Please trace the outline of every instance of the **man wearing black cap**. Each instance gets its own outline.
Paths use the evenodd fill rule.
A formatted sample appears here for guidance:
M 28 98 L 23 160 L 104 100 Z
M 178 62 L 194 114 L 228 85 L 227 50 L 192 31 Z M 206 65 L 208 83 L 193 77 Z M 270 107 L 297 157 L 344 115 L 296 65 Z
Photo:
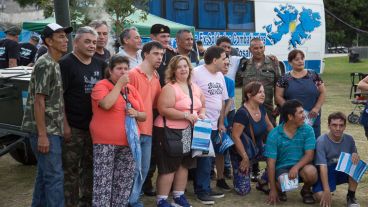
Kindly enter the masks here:
M 160 77 L 160 83 L 162 88 L 165 84 L 165 72 L 168 65 L 168 64 L 172 58 L 176 55 L 173 49 L 170 45 L 170 29 L 168 26 L 160 24 L 154 24 L 151 28 L 151 32 L 150 30 L 151 35 L 150 36 L 153 41 L 157 41 L 161 43 L 163 46 L 165 50 L 165 54 L 164 54 L 162 62 L 160 66 L 157 70 L 158 73 Z
M 0 69 L 3 68 L 16 67 L 17 65 L 17 61 L 19 57 L 19 52 L 18 37 L 21 31 L 18 27 L 14 26 L 12 26 L 5 31 L 6 36 L 5 39 L 0 40 Z
M 63 190 L 64 180 L 64 174 L 62 166 L 62 147 L 63 137 L 67 140 L 70 133 L 70 129 L 64 126 L 65 122 L 63 92 L 60 69 L 58 61 L 67 50 L 67 42 L 68 44 L 67 34 L 73 31 L 71 27 L 64 28 L 57 24 L 53 23 L 48 25 L 43 29 L 42 38 L 48 48 L 48 53 L 42 56 L 36 63 L 29 82 L 28 96 L 25 109 L 22 126 L 23 130 L 29 132 L 29 138 L 32 149 L 37 159 L 37 173 L 33 195 L 32 206 L 43 206 L 64 207 L 64 194 Z
M 29 42 L 21 43 L 19 45 L 20 48 L 19 63 L 18 65 L 25 66 L 33 66 L 34 64 L 35 57 L 37 50 L 36 44 L 37 45 L 39 41 L 39 37 L 34 35 L 30 38 Z

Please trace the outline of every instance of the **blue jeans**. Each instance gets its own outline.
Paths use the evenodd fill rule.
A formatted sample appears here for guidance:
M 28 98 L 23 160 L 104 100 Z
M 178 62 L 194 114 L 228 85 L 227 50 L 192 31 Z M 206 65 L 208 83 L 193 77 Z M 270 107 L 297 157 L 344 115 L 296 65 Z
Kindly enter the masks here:
M 63 139 L 61 136 L 53 135 L 49 135 L 48 137 L 50 145 L 49 146 L 49 152 L 45 154 L 38 152 L 38 136 L 34 134 L 31 134 L 29 140 L 30 138 L 31 147 L 36 157 L 37 161 L 37 172 L 33 195 L 32 203 L 31 207 L 47 206 L 64 207 L 64 191 L 63 187 L 64 183 L 64 174 L 62 166 L 62 145 Z
M 135 207 L 142 207 L 143 205 L 140 201 L 140 196 L 143 184 L 146 178 L 150 165 L 151 154 L 152 142 L 152 136 L 146 135 L 140 135 L 140 140 L 142 155 L 141 163 L 142 179 L 140 178 L 138 173 L 135 172 L 134 178 L 134 182 L 129 201 L 130 206 Z
M 211 164 L 213 160 L 213 157 L 198 157 L 197 160 L 197 167 L 195 171 L 194 190 L 194 191 L 197 195 L 209 193 L 211 192 L 210 182 L 211 184 L 210 178 L 211 168 Z M 218 132 L 217 130 L 212 130 L 211 135 L 211 140 L 214 140 L 215 136 L 217 136 Z

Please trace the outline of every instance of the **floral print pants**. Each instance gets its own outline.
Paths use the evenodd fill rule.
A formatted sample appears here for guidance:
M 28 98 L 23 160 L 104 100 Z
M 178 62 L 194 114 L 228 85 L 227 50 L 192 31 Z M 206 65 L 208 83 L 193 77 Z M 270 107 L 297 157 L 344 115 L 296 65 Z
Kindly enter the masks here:
M 112 207 L 116 207 L 127 206 L 133 183 L 135 164 L 131 149 L 127 146 L 120 146 L 105 144 L 93 144 L 93 196 L 92 205 L 95 207 L 107 206 Z

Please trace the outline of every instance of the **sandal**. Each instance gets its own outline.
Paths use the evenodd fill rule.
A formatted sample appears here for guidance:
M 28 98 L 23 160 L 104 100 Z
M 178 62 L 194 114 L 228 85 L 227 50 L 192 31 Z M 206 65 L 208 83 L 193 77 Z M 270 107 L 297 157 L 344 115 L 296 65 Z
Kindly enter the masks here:
M 309 190 L 305 190 L 303 187 L 301 191 L 300 190 L 300 195 L 301 195 L 303 199 L 303 203 L 308 204 L 314 204 L 315 202 L 315 198 L 314 200 L 313 193 Z
M 287 201 L 287 196 L 286 192 L 279 192 L 278 196 L 280 201 L 285 202 Z
M 269 194 L 270 190 L 268 184 L 268 182 L 262 179 L 258 179 L 256 185 L 256 189 L 266 194 L 267 195 Z

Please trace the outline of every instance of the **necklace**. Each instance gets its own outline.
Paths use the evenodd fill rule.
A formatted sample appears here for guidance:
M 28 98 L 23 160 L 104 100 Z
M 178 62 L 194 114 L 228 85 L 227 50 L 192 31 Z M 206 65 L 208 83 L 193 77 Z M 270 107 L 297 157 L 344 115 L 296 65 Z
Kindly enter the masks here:
M 252 109 L 251 106 L 245 103 L 244 104 L 244 105 L 248 110 L 252 114 L 257 117 L 261 114 L 260 113 L 259 107 L 255 109 Z M 246 107 L 247 106 L 249 107 Z
M 299 78 L 305 76 L 305 70 L 304 69 L 300 71 L 291 70 L 291 73 L 294 77 Z

